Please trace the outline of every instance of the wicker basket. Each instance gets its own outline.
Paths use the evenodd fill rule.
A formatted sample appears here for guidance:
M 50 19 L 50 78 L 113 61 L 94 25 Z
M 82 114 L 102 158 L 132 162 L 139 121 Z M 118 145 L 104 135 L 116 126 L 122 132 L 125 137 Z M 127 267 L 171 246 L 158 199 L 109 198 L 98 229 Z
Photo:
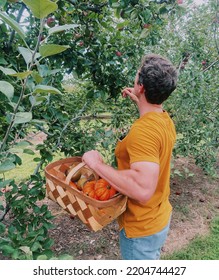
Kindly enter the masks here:
M 47 196 L 52 200 L 59 204 L 63 209 L 71 214 L 71 215 L 76 216 L 86 225 L 92 230 L 95 231 L 101 230 L 102 228 L 111 222 L 124 212 L 126 208 L 127 197 L 121 194 L 117 194 L 109 200 L 105 201 L 99 201 L 87 196 L 82 192 L 68 185 L 72 177 L 80 168 L 85 168 L 86 170 L 84 173 L 87 177 L 92 176 L 97 176 L 94 172 L 85 166 L 80 157 L 71 157 L 51 163 L 45 168 L 46 182 L 46 186 Z M 68 176 L 65 175 L 66 170 L 75 162 L 80 163 L 72 169 Z

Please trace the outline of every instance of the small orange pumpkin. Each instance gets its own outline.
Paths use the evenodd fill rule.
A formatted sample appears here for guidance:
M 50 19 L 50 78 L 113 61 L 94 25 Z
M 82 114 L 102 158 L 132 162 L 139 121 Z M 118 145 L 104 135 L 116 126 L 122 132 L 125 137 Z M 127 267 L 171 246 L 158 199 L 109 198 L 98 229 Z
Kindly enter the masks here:
M 94 188 L 96 196 L 97 196 L 99 200 L 104 201 L 109 199 L 114 195 L 115 195 L 117 191 L 105 180 L 103 179 L 99 179 L 96 183 Z
M 85 183 L 85 185 L 84 185 L 82 190 L 84 194 L 92 198 L 97 199 L 99 198 L 96 195 L 94 187 L 95 187 L 96 181 L 87 181 L 89 182 Z
M 72 188 L 77 188 L 77 186 L 74 182 L 70 181 L 69 186 L 74 187 Z

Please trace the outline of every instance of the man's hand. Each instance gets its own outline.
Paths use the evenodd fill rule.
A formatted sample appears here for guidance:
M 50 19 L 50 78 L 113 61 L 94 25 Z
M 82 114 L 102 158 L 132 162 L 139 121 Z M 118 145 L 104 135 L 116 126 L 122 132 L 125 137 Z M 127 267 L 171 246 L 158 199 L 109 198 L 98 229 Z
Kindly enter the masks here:
M 128 87 L 122 90 L 122 95 L 124 98 L 128 96 L 136 103 L 140 102 L 139 101 L 139 98 L 137 97 L 135 92 L 134 89 L 135 88 L 128 88 Z
M 84 161 L 88 166 L 90 168 L 94 170 L 96 165 L 99 163 L 102 163 L 103 161 L 102 157 L 99 152 L 95 150 L 93 150 L 86 152 L 82 157 L 82 161 Z

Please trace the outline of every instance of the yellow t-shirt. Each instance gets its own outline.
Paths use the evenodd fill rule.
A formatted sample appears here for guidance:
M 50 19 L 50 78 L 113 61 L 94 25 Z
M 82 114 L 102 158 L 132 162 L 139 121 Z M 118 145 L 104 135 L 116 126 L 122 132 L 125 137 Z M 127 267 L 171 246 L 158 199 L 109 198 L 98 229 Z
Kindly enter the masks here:
M 172 207 L 169 201 L 170 187 L 170 166 L 172 151 L 176 138 L 176 133 L 174 124 L 166 111 L 162 113 L 150 112 L 137 119 L 132 126 L 128 134 L 123 140 L 118 142 L 115 150 L 115 154 L 119 170 L 130 169 L 130 164 L 134 162 L 139 162 L 143 161 L 150 162 L 154 162 L 160 165 L 160 169 L 158 183 L 154 194 L 146 204 L 142 204 L 132 199 L 128 199 L 126 211 L 118 218 L 120 229 L 124 227 L 127 237 L 139 237 L 151 235 L 156 233 L 163 229 L 168 223 L 172 211 Z

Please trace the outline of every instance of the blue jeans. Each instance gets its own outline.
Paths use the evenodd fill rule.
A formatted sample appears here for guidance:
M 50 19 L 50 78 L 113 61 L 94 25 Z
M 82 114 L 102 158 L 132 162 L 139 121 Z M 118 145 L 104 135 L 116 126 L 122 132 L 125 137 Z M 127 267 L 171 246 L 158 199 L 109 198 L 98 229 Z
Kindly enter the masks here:
M 160 257 L 160 253 L 161 249 L 164 244 L 167 237 L 168 231 L 169 231 L 170 223 L 168 223 L 168 225 L 158 233 L 148 236 L 136 238 L 128 238 L 125 233 L 125 231 L 123 228 L 120 232 L 120 249 L 122 257 L 122 259 L 127 260 L 158 260 Z

